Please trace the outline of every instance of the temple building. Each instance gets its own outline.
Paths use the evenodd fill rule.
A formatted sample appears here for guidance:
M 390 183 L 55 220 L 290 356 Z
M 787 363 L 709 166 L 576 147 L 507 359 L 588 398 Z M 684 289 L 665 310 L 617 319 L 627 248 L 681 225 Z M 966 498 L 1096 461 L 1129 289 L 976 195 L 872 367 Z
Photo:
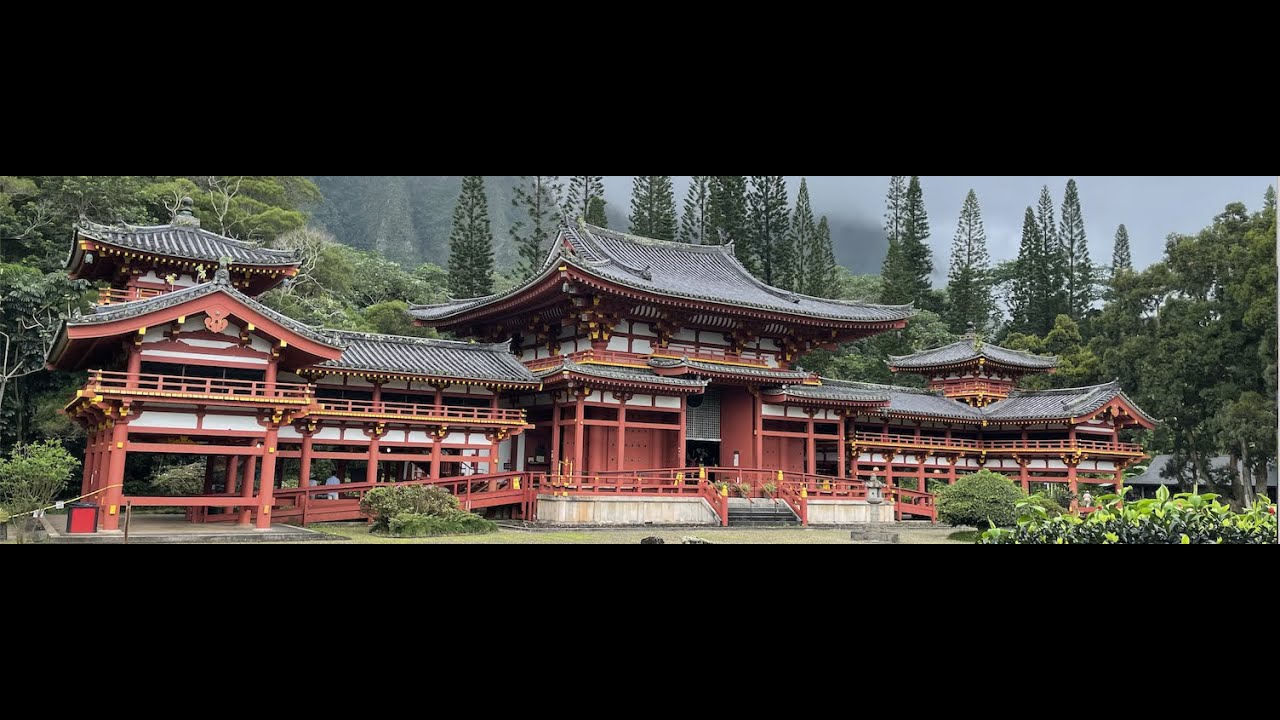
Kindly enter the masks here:
M 96 310 L 66 322 L 48 359 L 50 368 L 88 371 L 88 381 L 66 410 L 90 432 L 83 486 L 101 504 L 104 529 L 115 530 L 124 505 L 186 507 L 189 519 L 257 525 L 359 518 L 360 495 L 382 483 L 436 484 L 455 492 L 468 509 L 532 521 L 571 524 L 724 524 L 749 519 L 763 506 L 805 524 L 838 524 L 909 517 L 936 518 L 927 480 L 949 481 L 986 467 L 1022 483 L 1119 483 L 1125 467 L 1144 458 L 1141 446 L 1120 441 L 1121 430 L 1154 425 L 1114 384 L 1069 390 L 1021 391 L 1015 385 L 1023 374 L 1053 371 L 1056 359 L 1004 349 L 968 336 L 958 343 L 891 360 L 892 370 L 927 377 L 928 390 L 824 379 L 796 365 L 804 353 L 907 327 L 913 308 L 830 300 L 791 293 L 759 282 L 736 260 L 734 246 L 700 246 L 646 239 L 582 224 L 560 228 L 545 262 L 527 283 L 497 295 L 410 308 L 415 322 L 463 338 L 453 342 L 310 328 L 263 306 L 255 296 L 297 275 L 300 260 L 289 252 L 265 250 L 202 230 L 187 205 L 166 227 L 87 226 L 79 228 L 68 271 L 106 284 Z M 123 490 L 129 455 L 148 453 L 202 456 L 207 465 L 204 494 L 190 498 L 127 497 Z M 345 482 L 340 492 L 316 493 L 318 461 Z

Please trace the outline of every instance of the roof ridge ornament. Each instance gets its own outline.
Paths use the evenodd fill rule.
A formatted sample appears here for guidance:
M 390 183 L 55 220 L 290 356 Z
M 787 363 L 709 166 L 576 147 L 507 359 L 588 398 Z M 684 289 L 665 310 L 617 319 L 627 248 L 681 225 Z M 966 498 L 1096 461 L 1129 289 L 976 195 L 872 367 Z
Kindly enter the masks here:
M 172 218 L 172 224 L 176 226 L 186 226 L 196 228 L 200 227 L 200 220 L 194 216 L 194 201 L 189 195 L 180 200 L 179 208 Z
M 231 262 L 232 258 L 222 257 L 219 262 L 219 267 L 214 276 L 214 282 L 223 285 L 231 285 L 229 266 Z

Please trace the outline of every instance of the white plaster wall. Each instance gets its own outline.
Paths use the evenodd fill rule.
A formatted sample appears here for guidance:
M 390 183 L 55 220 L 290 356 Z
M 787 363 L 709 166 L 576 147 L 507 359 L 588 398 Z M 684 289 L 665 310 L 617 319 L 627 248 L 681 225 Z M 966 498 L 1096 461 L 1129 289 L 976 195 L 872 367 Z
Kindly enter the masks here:
M 264 432 L 264 428 L 258 422 L 256 417 L 246 416 L 218 415 L 206 415 L 203 424 L 203 429 L 210 430 L 253 431 Z
M 643 354 L 651 354 L 653 351 L 653 346 L 650 341 L 642 338 L 632 338 L 632 352 Z
M 150 411 L 144 411 L 134 420 L 130 424 L 130 428 L 197 429 L 197 415 L 186 413 L 173 413 Z
M 680 398 L 669 396 L 656 396 L 654 405 L 657 407 L 666 408 L 679 408 L 681 404 Z M 642 396 L 637 396 L 637 400 Z

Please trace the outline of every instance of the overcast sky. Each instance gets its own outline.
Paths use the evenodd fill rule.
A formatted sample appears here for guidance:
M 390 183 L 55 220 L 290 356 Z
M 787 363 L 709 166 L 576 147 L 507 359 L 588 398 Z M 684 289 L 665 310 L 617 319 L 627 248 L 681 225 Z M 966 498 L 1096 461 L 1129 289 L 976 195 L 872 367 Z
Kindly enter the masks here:
M 1144 267 L 1161 258 L 1166 237 L 1171 233 L 1193 233 L 1206 226 L 1229 202 L 1243 201 L 1251 212 L 1258 209 L 1267 186 L 1275 183 L 1276 177 L 1212 176 L 1077 176 L 1089 248 L 1095 262 L 1110 264 L 1115 230 L 1123 222 L 1129 231 L 1135 266 Z M 1060 218 L 1063 193 L 1068 177 L 1032 176 L 922 176 L 921 180 L 932 230 L 936 282 L 946 277 L 950 248 L 963 200 L 970 187 L 978 194 L 993 262 L 1017 256 L 1025 207 L 1036 205 L 1041 187 L 1048 184 L 1055 202 L 1055 216 Z M 839 261 L 857 273 L 878 272 L 886 246 L 882 230 L 888 176 L 808 176 L 808 182 L 815 213 L 830 217 Z M 629 212 L 631 176 L 606 176 L 606 197 L 614 218 L 624 218 Z M 682 212 L 689 176 L 675 176 L 677 206 Z M 792 204 L 799 186 L 800 176 L 786 178 Z

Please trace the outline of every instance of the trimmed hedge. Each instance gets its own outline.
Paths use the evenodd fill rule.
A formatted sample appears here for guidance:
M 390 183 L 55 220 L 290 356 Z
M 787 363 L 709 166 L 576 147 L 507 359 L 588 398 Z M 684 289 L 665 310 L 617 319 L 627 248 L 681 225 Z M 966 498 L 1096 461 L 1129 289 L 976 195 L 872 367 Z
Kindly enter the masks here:
M 1013 526 L 1017 517 L 1017 504 L 1027 498 L 1022 490 L 1005 476 L 984 470 L 960 477 L 955 484 L 942 489 L 937 496 L 938 521 L 955 526 L 972 526 L 981 528 L 991 524 L 995 526 Z
M 978 544 L 1276 544 L 1277 524 L 1274 505 L 1258 504 L 1243 513 L 1235 513 L 1228 506 L 1218 503 L 1216 494 L 1177 494 L 1171 498 L 1168 489 L 1162 486 L 1157 492 L 1156 498 L 1123 503 L 1119 495 L 1107 495 L 1098 499 L 1100 509 L 1083 518 L 1072 515 L 1052 516 L 1032 500 L 1018 504 L 1020 515 L 1016 528 L 1009 530 L 994 527 L 983 534 Z
M 485 534 L 497 532 L 496 524 L 477 515 L 459 510 L 454 510 L 441 515 L 427 515 L 416 513 L 402 513 L 389 520 L 389 536 L 406 538 L 472 534 Z
M 497 525 L 474 514 L 459 509 L 457 498 L 441 487 L 419 486 L 380 487 L 369 491 L 361 501 L 361 511 L 375 521 L 372 532 L 397 537 L 426 537 L 446 535 L 496 533 Z

